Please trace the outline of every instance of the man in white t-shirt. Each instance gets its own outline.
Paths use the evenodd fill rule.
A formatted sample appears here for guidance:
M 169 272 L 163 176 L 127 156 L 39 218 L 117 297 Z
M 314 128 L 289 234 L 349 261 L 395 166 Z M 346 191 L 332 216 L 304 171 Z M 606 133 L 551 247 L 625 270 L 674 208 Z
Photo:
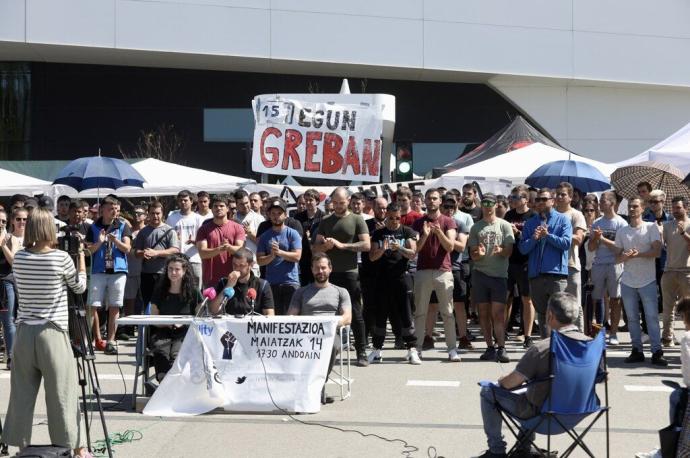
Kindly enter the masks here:
M 669 363 L 664 359 L 661 344 L 658 310 L 655 259 L 660 255 L 661 247 L 661 237 L 655 223 L 645 222 L 641 219 L 644 208 L 644 202 L 639 198 L 633 198 L 628 203 L 629 226 L 618 228 L 615 238 L 615 245 L 617 256 L 617 261 L 623 263 L 623 272 L 621 276 L 621 294 L 628 319 L 628 323 L 632 344 L 632 353 L 625 359 L 625 363 L 637 363 L 645 361 L 641 336 L 639 304 L 641 300 L 646 319 L 652 354 L 652 365 L 665 366 Z
M 584 235 L 587 228 L 586 222 L 583 214 L 571 206 L 573 194 L 573 186 L 567 182 L 561 182 L 556 191 L 556 205 L 557 211 L 567 216 L 570 220 L 573 232 L 568 257 L 568 275 L 566 291 L 575 297 L 580 308 L 578 318 L 574 321 L 580 332 L 584 332 L 584 322 L 581 295 L 581 266 L 579 252 L 579 248 L 584 240 Z
M 262 215 L 251 210 L 249 195 L 245 190 L 237 190 L 234 194 L 237 207 L 237 211 L 233 219 L 242 225 L 245 231 L 246 238 L 245 243 L 245 247 L 249 249 L 256 257 L 257 249 L 257 234 L 259 225 L 266 219 Z M 260 275 L 259 266 L 256 262 L 251 269 L 258 278 Z
M 177 195 L 177 201 L 179 209 L 170 213 L 167 218 L 166 223 L 176 231 L 178 238 L 180 252 L 186 255 L 189 259 L 197 283 L 197 287 L 201 289 L 201 280 L 202 276 L 201 263 L 201 259 L 195 243 L 198 230 L 204 222 L 205 218 L 199 214 L 192 211 L 194 194 L 187 190 L 182 190 Z

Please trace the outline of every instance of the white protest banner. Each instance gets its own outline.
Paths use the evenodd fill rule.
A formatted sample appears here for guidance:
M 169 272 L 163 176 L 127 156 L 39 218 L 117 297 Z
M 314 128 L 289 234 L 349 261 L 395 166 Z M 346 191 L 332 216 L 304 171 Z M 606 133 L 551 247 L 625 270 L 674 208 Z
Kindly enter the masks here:
M 154 416 L 180 416 L 201 414 L 219 407 L 229 411 L 280 411 L 273 403 L 286 411 L 311 413 L 320 411 L 320 397 L 333 347 L 338 316 L 293 317 L 287 316 L 265 317 L 260 315 L 241 318 L 204 319 L 194 322 L 190 327 L 175 363 L 149 401 L 142 413 Z
M 252 103 L 255 120 L 252 161 L 252 170 L 261 173 L 339 180 L 353 180 L 374 182 L 379 180 L 381 157 L 382 114 L 380 108 L 365 104 L 319 103 L 276 97 L 255 97 Z

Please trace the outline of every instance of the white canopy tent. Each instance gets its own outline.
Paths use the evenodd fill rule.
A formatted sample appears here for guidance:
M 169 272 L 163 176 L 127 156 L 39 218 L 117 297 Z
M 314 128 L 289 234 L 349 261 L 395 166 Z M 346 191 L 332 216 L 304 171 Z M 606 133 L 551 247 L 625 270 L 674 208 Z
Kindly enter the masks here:
M 36 195 L 51 192 L 52 186 L 50 182 L 4 169 L 0 169 L 0 195 L 5 196 L 10 196 L 15 194 Z
M 646 151 L 626 160 L 613 164 L 616 168 L 629 165 L 633 165 L 645 161 L 655 161 L 670 164 L 676 166 L 685 174 L 690 173 L 690 123 Z
M 567 151 L 540 143 L 534 143 L 527 146 L 445 174 L 438 178 L 437 186 L 453 187 L 457 188 L 466 182 L 474 181 L 506 180 L 516 184 L 524 183 L 525 178 L 541 166 L 549 162 L 561 160 L 574 160 L 587 163 L 599 169 L 607 177 L 617 167 L 613 164 L 608 164 L 571 153 Z
M 197 192 L 202 190 L 213 193 L 220 193 L 233 191 L 242 186 L 255 183 L 253 180 L 185 166 L 156 159 L 148 158 L 132 164 L 135 169 L 145 178 L 144 188 L 124 187 L 117 190 L 107 189 L 93 190 L 86 190 L 80 193 L 70 187 L 62 185 L 56 185 L 54 191 L 56 196 L 64 194 L 72 196 L 89 197 L 103 196 L 112 192 L 122 197 L 154 196 L 167 195 L 175 195 L 181 190 L 186 189 L 192 192 Z

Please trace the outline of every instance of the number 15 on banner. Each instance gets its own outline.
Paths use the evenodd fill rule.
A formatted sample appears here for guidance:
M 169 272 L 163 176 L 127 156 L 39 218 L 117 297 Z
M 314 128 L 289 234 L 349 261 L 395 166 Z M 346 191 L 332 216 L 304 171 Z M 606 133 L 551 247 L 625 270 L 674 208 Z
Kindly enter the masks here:
M 269 123 L 274 124 L 292 124 L 293 120 L 295 107 L 292 102 L 277 100 L 259 100 L 255 109 L 256 123 L 260 125 Z

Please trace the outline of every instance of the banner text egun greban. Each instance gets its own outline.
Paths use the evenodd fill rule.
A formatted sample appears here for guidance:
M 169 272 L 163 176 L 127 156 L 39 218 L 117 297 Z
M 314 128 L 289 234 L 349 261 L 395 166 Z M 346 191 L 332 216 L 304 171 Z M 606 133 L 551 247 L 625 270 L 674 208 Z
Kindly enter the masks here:
M 255 125 L 252 160 L 252 170 L 261 173 L 339 180 L 379 181 L 382 152 L 382 117 L 379 109 L 363 104 L 316 103 L 276 97 L 267 99 L 256 97 L 253 101 Z

